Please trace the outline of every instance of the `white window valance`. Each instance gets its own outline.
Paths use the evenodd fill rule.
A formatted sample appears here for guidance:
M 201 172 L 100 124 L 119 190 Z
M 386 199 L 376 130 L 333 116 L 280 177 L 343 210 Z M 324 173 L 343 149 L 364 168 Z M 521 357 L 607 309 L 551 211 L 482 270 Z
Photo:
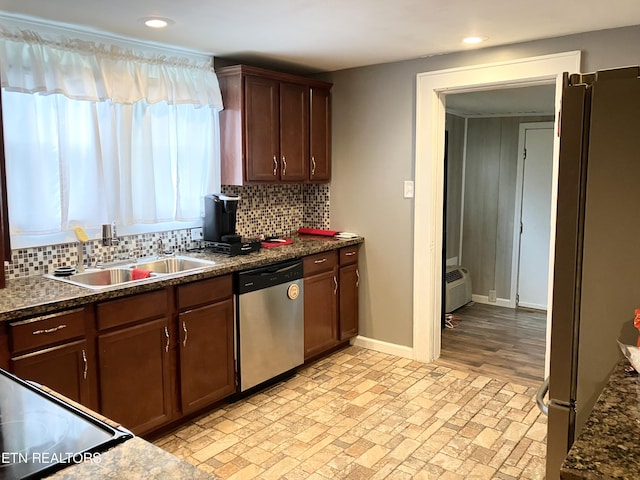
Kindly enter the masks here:
M 141 100 L 151 104 L 164 101 L 171 105 L 187 104 L 206 105 L 216 109 L 222 109 L 222 100 L 217 79 L 210 60 L 200 62 L 190 59 L 157 55 L 148 55 L 118 46 L 91 41 L 59 37 L 47 38 L 34 31 L 0 26 L 0 79 L 2 87 L 11 92 L 51 94 L 58 93 L 75 100 L 104 101 L 108 99 L 117 104 L 133 104 Z

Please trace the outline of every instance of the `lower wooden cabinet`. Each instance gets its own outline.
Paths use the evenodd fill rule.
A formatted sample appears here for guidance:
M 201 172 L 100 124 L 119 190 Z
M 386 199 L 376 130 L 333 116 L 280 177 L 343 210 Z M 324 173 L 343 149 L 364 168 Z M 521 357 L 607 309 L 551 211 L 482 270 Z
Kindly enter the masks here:
M 183 414 L 190 413 L 235 393 L 235 376 L 233 342 L 234 337 L 233 326 L 233 299 L 191 310 L 178 314 L 178 325 L 180 334 L 179 359 L 181 405 Z
M 341 341 L 350 339 L 358 334 L 359 304 L 359 294 L 360 276 L 358 266 L 358 253 L 359 245 L 342 248 L 340 252 L 339 283 L 340 287 L 339 292 L 339 329 L 340 333 L 339 337 Z
M 304 257 L 304 294 L 305 360 L 318 356 L 347 341 L 358 334 L 359 300 L 358 301 L 360 278 L 358 267 L 358 244 L 335 251 Z
M 97 370 L 95 364 L 95 350 L 93 342 L 87 338 L 87 332 L 90 331 L 93 320 L 90 308 L 82 307 L 10 323 L 7 329 L 10 347 L 9 370 L 24 380 L 32 381 L 56 391 L 70 399 L 93 409 L 97 409 Z
M 339 270 L 340 286 L 339 296 L 340 302 L 340 314 L 339 318 L 340 330 L 340 340 L 346 340 L 358 335 L 358 317 L 359 315 L 358 302 L 359 273 L 357 264 L 353 265 L 341 266 Z
M 338 345 L 338 279 L 337 254 L 334 250 L 326 253 L 309 256 L 303 259 L 304 279 L 304 344 L 305 360 L 322 353 Z
M 50 388 L 72 400 L 87 406 L 91 406 L 92 398 L 89 378 L 95 376 L 95 368 L 89 366 L 87 341 L 83 339 L 44 349 L 31 353 L 11 358 L 11 368 L 14 374 L 23 379 L 30 380 Z
M 231 275 L 227 275 L 151 292 L 97 304 L 97 324 L 100 330 L 98 337 L 98 360 L 100 375 L 100 412 L 118 422 L 136 434 L 144 434 L 229 396 L 235 392 L 234 335 L 234 307 Z
M 171 407 L 170 336 L 167 318 L 161 318 L 99 335 L 98 344 L 101 413 L 107 417 L 118 422 L 136 434 L 146 433 L 171 420 Z

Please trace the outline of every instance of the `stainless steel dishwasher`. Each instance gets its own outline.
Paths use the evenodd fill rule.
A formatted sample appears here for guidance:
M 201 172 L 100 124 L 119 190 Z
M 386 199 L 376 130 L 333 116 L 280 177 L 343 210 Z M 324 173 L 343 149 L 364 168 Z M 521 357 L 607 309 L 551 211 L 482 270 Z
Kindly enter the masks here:
M 240 391 L 243 392 L 253 387 L 290 371 L 304 362 L 303 264 L 301 260 L 297 259 L 237 273 L 236 287 L 237 299 L 237 356 Z

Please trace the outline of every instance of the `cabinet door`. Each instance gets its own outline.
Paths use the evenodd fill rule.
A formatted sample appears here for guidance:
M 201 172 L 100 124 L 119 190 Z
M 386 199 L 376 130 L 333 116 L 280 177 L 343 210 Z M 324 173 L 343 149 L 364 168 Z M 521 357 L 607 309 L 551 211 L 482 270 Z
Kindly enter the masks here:
M 309 180 L 319 182 L 331 180 L 331 135 L 330 102 L 330 91 L 326 89 L 312 88 L 310 96 L 310 163 Z
M 233 300 L 227 300 L 222 302 L 202 307 L 179 314 L 180 344 L 180 356 L 179 354 L 182 409 L 183 414 L 189 413 L 230 395 L 235 392 L 235 374 L 233 348 Z
M 169 360 L 171 340 L 169 335 L 168 322 L 166 317 L 98 336 L 99 356 L 101 414 L 118 422 L 136 434 L 142 434 L 170 420 L 171 413 Z
M 305 360 L 334 347 L 338 342 L 337 307 L 337 291 L 338 287 L 337 278 L 337 268 L 304 278 L 304 330 Z
M 285 181 L 294 181 L 301 182 L 306 180 L 309 161 L 309 88 L 303 85 L 280 83 L 280 180 Z
M 95 374 L 95 368 L 89 368 L 86 340 L 79 340 L 16 357 L 11 359 L 12 372 L 23 379 L 30 380 L 48 387 L 70 399 L 89 407 L 94 408 L 91 404 L 90 378 Z
M 246 75 L 245 80 L 245 159 L 247 181 L 271 182 L 278 181 L 280 175 L 279 148 L 279 82 L 251 75 Z
M 340 307 L 339 312 L 340 334 L 340 340 L 345 340 L 357 335 L 358 331 L 358 299 L 359 273 L 357 264 L 352 264 L 340 268 L 340 276 L 339 280 L 340 288 L 340 295 L 339 299 Z

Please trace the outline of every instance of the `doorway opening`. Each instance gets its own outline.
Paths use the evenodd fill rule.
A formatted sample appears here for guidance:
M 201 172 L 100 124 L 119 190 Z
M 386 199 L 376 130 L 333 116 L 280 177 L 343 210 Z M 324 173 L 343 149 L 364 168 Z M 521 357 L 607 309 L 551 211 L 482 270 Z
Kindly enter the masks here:
M 445 292 L 443 298 L 444 327 L 441 333 L 441 361 L 462 364 L 478 373 L 500 376 L 514 383 L 521 376 L 523 381 L 540 383 L 544 379 L 547 278 L 549 254 L 555 84 L 446 95 L 443 254 Z M 520 306 L 538 311 L 524 311 Z M 465 272 L 460 278 L 455 272 Z
M 428 73 L 418 75 L 417 89 L 415 181 L 416 185 L 414 231 L 414 336 L 413 347 L 415 359 L 428 362 L 439 358 L 441 345 L 440 331 L 441 327 L 443 252 L 442 226 L 443 222 L 445 98 L 449 94 L 511 87 L 555 84 L 555 119 L 559 111 L 563 72 L 578 72 L 580 68 L 580 52 L 565 53 Z M 553 199 L 556 194 L 557 164 L 559 141 L 554 134 L 554 164 Z M 550 311 L 547 312 L 547 324 L 550 319 Z M 552 236 L 555 230 L 552 224 Z M 555 218 L 554 210 L 551 218 Z

